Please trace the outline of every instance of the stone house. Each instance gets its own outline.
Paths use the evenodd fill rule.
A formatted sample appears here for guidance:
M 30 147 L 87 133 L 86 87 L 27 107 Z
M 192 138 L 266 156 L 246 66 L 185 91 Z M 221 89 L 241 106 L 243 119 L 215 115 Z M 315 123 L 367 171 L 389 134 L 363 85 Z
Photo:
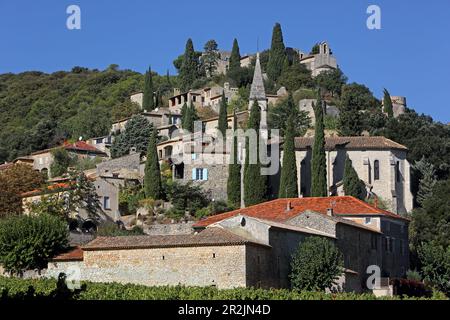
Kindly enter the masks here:
M 76 157 L 80 159 L 85 158 L 94 158 L 98 157 L 104 159 L 108 158 L 108 154 L 105 152 L 91 145 L 84 141 L 77 141 L 73 143 L 64 143 L 62 146 L 38 151 L 31 154 L 26 158 L 33 159 L 33 169 L 49 175 L 51 174 L 50 167 L 53 162 L 53 158 L 52 151 L 61 148 L 65 149 L 71 156 Z
M 298 52 L 300 60 L 300 63 L 305 65 L 307 69 L 312 71 L 313 78 L 322 72 L 332 70 L 337 68 L 337 60 L 333 55 L 327 42 L 321 42 L 319 45 L 319 53 L 315 54 L 306 54 L 302 52 Z
M 344 255 L 344 266 L 337 288 L 344 291 L 366 291 L 367 265 L 377 265 L 392 277 L 398 275 L 388 262 L 384 262 L 385 256 L 382 244 L 385 235 L 376 228 L 356 222 L 344 216 L 347 215 L 378 218 L 395 214 L 380 211 L 373 207 L 369 208 L 352 197 L 337 197 L 333 209 L 329 208 L 334 198 L 288 199 L 281 199 L 210 217 L 195 224 L 197 233 L 157 236 L 99 237 L 81 248 L 55 258 L 48 266 L 47 275 L 55 277 L 70 266 L 78 267 L 81 280 L 143 284 L 153 286 L 169 285 L 216 286 L 221 289 L 239 287 L 288 288 L 291 257 L 302 241 L 311 236 L 324 237 L 335 243 Z M 403 260 L 395 260 L 396 267 L 402 266 Z M 405 227 L 409 221 L 397 218 Z
M 343 195 L 343 190 L 340 183 L 342 182 L 346 155 L 348 155 L 360 179 L 366 183 L 369 194 L 384 202 L 389 210 L 398 213 L 405 213 L 411 211 L 413 207 L 413 197 L 410 186 L 411 182 L 410 164 L 407 159 L 407 147 L 381 136 L 376 137 L 357 136 L 359 137 L 327 137 L 325 146 L 327 167 L 327 182 L 331 195 Z M 314 138 L 298 137 L 295 141 L 298 182 L 298 188 L 301 196 L 309 197 L 311 185 L 311 161 Z M 277 186 L 273 185 L 273 190 L 277 193 Z M 281 151 L 281 160 L 283 155 Z
M 366 270 L 369 265 L 376 265 L 380 267 L 381 275 L 385 277 L 404 277 L 409 267 L 408 227 L 409 223 L 408 219 L 396 214 L 370 205 L 351 196 L 339 196 L 335 197 L 279 199 L 209 217 L 196 223 L 193 227 L 198 230 L 240 215 L 254 218 L 267 220 L 313 230 L 324 233 L 336 239 L 336 244 L 344 256 L 344 268 L 356 272 L 360 291 L 363 287 L 367 277 Z
M 404 114 L 406 110 L 407 105 L 406 102 L 406 97 L 398 96 L 390 96 L 392 103 L 393 112 L 394 118 L 396 118 L 402 114 Z M 382 99 L 383 111 L 384 113 L 384 99 Z

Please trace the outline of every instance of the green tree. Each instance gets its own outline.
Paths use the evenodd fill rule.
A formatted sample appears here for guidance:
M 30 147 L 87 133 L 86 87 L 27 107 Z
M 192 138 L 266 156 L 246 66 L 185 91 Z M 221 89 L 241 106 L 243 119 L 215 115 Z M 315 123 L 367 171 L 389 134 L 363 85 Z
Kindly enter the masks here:
M 198 56 L 195 51 L 192 40 L 188 38 L 186 45 L 185 52 L 182 61 L 182 65 L 181 65 L 179 74 L 181 90 L 185 91 L 189 90 L 194 82 L 198 77 L 198 73 L 199 65 Z
M 136 148 L 136 152 L 138 152 L 142 154 L 146 152 L 151 135 L 154 129 L 152 124 L 142 115 L 135 115 L 125 124 L 125 130 L 116 137 L 111 147 L 111 154 L 112 158 L 117 158 L 129 154 L 131 148 Z
M 422 243 L 433 242 L 446 248 L 450 246 L 450 230 L 449 226 L 450 222 L 450 199 L 448 195 L 450 194 L 450 179 L 439 181 L 435 184 L 429 197 L 424 200 L 421 208 L 414 209 L 412 213 L 412 221 L 410 225 L 410 246 L 413 253 L 415 253 Z
M 231 53 L 229 61 L 229 67 L 228 72 L 230 72 L 232 73 L 237 71 L 240 70 L 241 66 L 240 61 L 241 59 L 239 45 L 237 40 L 236 37 L 233 41 L 233 44 Z
M 149 67 L 148 71 L 146 72 L 145 77 L 143 96 L 143 104 L 142 106 L 144 110 L 153 110 L 155 107 L 155 102 L 154 95 L 155 89 L 153 84 L 153 80 L 151 68 Z
M 315 81 L 318 87 L 325 92 L 330 92 L 332 96 L 336 95 L 341 96 L 342 86 L 346 84 L 347 78 L 342 72 L 339 68 L 331 70 L 327 71 L 321 73 L 315 77 Z
M 221 133 L 225 143 L 226 135 L 226 130 L 228 129 L 227 110 L 228 106 L 225 95 L 225 93 L 223 90 L 221 101 L 219 112 L 218 127 L 218 129 Z
M 240 207 L 241 197 L 241 166 L 239 162 L 238 155 L 238 137 L 236 132 L 237 128 L 237 120 L 236 113 L 234 113 L 233 120 L 233 152 L 231 161 L 229 165 L 229 168 L 227 184 L 227 190 L 228 202 L 232 207 L 236 208 Z
M 67 150 L 62 147 L 61 148 L 57 148 L 51 151 L 52 157 L 53 157 L 53 161 L 51 165 L 50 166 L 50 173 L 52 177 L 57 177 L 62 175 L 68 172 L 68 170 L 69 166 L 74 165 L 76 161 L 75 159 L 71 157 Z
M 300 64 L 299 62 L 295 62 L 282 72 L 279 77 L 278 81 L 281 86 L 285 86 L 288 91 L 293 92 L 301 88 L 314 88 L 314 81 L 311 75 L 311 71 L 306 68 L 304 64 Z
M 309 237 L 301 243 L 292 258 L 290 279 L 292 288 L 301 291 L 322 291 L 335 285 L 338 278 L 343 272 L 343 255 L 334 244 L 328 239 L 320 237 Z
M 199 120 L 195 105 L 191 102 L 189 106 L 187 108 L 185 114 L 185 121 L 183 121 L 182 125 L 183 129 L 184 129 L 192 133 L 193 133 L 195 128 L 194 127 L 195 121 Z
M 325 140 L 323 118 L 323 107 L 321 95 L 320 91 L 319 91 L 317 100 L 315 105 L 313 105 L 316 119 L 314 141 L 312 153 L 311 166 L 311 197 L 324 197 L 328 196 L 327 187 L 326 165 L 325 144 Z
M 298 197 L 297 170 L 295 154 L 294 127 L 294 118 L 292 114 L 287 120 L 287 125 L 286 132 L 283 145 L 283 164 L 281 169 L 281 173 L 279 194 L 279 198 L 293 198 Z
M 364 118 L 379 109 L 379 103 L 367 87 L 354 83 L 348 85 L 344 85 L 342 88 L 341 100 L 339 108 L 340 112 L 338 126 L 339 133 L 343 136 L 359 136 L 365 128 L 365 123 Z
M 64 250 L 68 245 L 68 231 L 66 222 L 58 217 L 43 214 L 36 216 L 29 216 L 25 215 L 7 218 L 9 219 L 0 220 L 0 262 L 6 271 L 19 274 L 26 270 L 33 269 L 41 269 L 46 268 L 49 260 L 56 255 Z
M 185 101 L 181 109 L 181 124 L 182 128 L 186 128 L 185 127 L 187 123 L 188 112 L 188 107 L 186 102 Z
M 147 153 L 147 157 L 145 165 L 144 188 L 146 197 L 154 199 L 161 199 L 162 193 L 161 177 L 159 161 L 157 153 L 157 131 L 153 130 L 148 147 Z
M 35 171 L 30 165 L 17 163 L 5 170 L 0 171 L 0 219 L 12 215 L 16 215 L 20 213 L 22 209 L 22 199 L 21 195 L 22 193 L 34 190 L 40 187 L 45 183 L 43 175 L 39 172 Z
M 394 116 L 393 113 L 393 106 L 390 94 L 387 89 L 384 89 L 383 92 L 383 98 L 384 112 L 389 116 L 387 117 L 391 118 Z
M 268 76 L 272 81 L 276 82 L 281 74 L 286 64 L 287 60 L 287 56 L 285 50 L 285 46 L 283 41 L 283 37 L 280 23 L 276 23 L 273 29 L 271 47 L 269 55 L 269 59 L 267 65 L 267 72 Z
M 168 198 L 172 204 L 175 211 L 179 216 L 183 216 L 186 212 L 192 215 L 196 212 L 202 208 L 207 207 L 211 201 L 207 196 L 202 190 L 200 186 L 194 185 L 190 182 L 185 184 L 181 184 L 176 182 L 172 182 L 167 185 L 167 192 Z
M 319 54 L 320 52 L 320 45 L 319 43 L 315 43 L 310 52 L 310 54 L 314 55 L 315 54 Z
M 286 99 L 280 100 L 282 101 L 270 109 L 269 107 L 268 122 L 269 128 L 274 129 L 280 129 L 280 135 L 284 138 L 287 124 L 287 120 L 291 115 L 293 118 L 294 132 L 294 136 L 298 137 L 304 135 L 306 131 L 310 124 L 310 119 L 307 112 L 301 111 L 296 106 L 291 92 Z
M 418 251 L 420 260 L 422 265 L 421 275 L 425 281 L 430 283 L 437 289 L 448 295 L 450 294 L 450 246 L 445 247 L 433 242 L 429 242 L 421 245 Z
M 244 167 L 244 201 L 246 206 L 251 206 L 263 202 L 267 199 L 267 181 L 266 176 L 261 175 L 261 169 L 262 167 L 259 156 L 260 140 L 260 131 L 259 133 L 261 112 L 257 101 L 255 100 L 251 109 L 247 129 L 254 130 L 256 133 L 257 142 L 254 146 L 250 147 L 250 138 L 246 137 L 246 159 Z M 252 158 L 256 158 L 256 163 L 250 163 Z
M 346 155 L 343 180 L 343 186 L 345 194 L 346 195 L 355 197 L 361 200 L 365 200 L 367 192 L 366 191 L 365 183 L 359 178 L 357 173 L 353 167 L 352 162 L 348 155 Z
M 420 174 L 419 186 L 417 194 L 417 202 L 421 205 L 423 205 L 424 201 L 428 198 L 432 196 L 432 192 L 435 184 L 437 183 L 434 165 L 427 161 L 423 155 L 421 161 L 416 161 L 413 167 L 416 171 L 417 170 Z
M 207 75 L 209 77 L 213 76 L 217 68 L 217 63 L 220 56 L 217 43 L 215 40 L 209 40 L 205 43 L 204 48 L 204 53 L 202 57 L 202 61 Z

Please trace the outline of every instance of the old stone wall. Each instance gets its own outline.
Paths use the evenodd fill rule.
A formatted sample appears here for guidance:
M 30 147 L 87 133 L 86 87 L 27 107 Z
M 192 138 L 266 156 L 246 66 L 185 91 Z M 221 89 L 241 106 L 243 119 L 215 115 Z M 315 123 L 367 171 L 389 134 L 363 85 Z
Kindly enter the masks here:
M 81 279 L 96 282 L 112 282 L 141 284 L 151 286 L 177 285 L 181 284 L 191 286 L 209 286 L 214 285 L 220 288 L 245 287 L 246 283 L 246 274 L 245 267 L 246 245 L 235 245 L 233 246 L 218 246 L 163 248 L 141 249 L 84 251 L 84 262 L 72 263 L 61 262 L 50 263 L 46 276 L 56 276 L 60 272 L 64 272 L 70 264 L 79 267 Z
M 188 222 L 184 223 L 162 224 L 157 224 L 145 225 L 144 228 L 144 233 L 148 235 L 169 235 L 190 234 L 194 232 L 192 226 L 195 222 Z

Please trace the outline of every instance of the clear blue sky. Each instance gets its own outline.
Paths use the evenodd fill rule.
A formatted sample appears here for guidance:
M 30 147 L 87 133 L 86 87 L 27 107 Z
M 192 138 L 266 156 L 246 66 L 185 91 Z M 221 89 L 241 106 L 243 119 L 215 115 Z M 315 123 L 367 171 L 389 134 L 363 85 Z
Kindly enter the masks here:
M 215 39 L 221 49 L 230 49 L 234 37 L 238 38 L 242 54 L 255 52 L 258 37 L 260 50 L 270 47 L 271 31 L 275 22 L 281 22 L 286 45 L 308 51 L 316 41 L 325 40 L 329 42 L 341 68 L 350 80 L 365 84 L 380 98 L 384 86 L 394 95 L 406 96 L 409 106 L 442 122 L 450 122 L 449 94 L 450 90 L 450 0 L 415 1 L 403 0 L 326 0 L 228 1 L 196 0 L 189 1 L 163 0 L 146 1 L 132 0 L 84 0 L 80 1 L 50 0 L 29 1 L 19 0 L 0 0 L 0 73 L 33 70 L 49 72 L 60 70 L 69 70 L 75 65 L 103 69 L 114 63 L 121 67 L 142 72 L 151 64 L 153 69 L 164 74 L 168 68 L 174 74 L 173 59 L 184 50 L 186 39 L 191 36 L 197 50 L 209 39 Z M 369 4 L 380 5 L 382 13 L 382 30 L 369 30 L 366 26 L 366 10 Z M 72 4 L 80 5 L 82 30 L 67 30 L 66 25 L 66 7 Z

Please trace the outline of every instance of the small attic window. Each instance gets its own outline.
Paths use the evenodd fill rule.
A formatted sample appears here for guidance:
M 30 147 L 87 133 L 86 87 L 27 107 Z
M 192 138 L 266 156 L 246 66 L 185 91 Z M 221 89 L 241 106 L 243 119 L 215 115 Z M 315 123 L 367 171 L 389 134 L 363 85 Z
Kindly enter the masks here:
M 246 219 L 243 217 L 242 216 L 240 223 L 243 228 L 246 224 Z

